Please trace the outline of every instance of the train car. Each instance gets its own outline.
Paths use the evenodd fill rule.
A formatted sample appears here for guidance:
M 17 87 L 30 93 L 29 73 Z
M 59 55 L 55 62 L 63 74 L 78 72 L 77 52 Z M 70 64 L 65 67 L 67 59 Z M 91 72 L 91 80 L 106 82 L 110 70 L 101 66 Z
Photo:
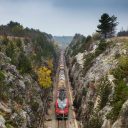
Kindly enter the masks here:
M 59 70 L 64 70 L 64 65 L 62 64 L 60 64 L 59 68 L 61 69 Z
M 67 97 L 66 90 L 66 86 L 65 75 L 65 71 L 64 67 L 65 67 L 64 63 L 64 59 L 63 52 L 61 52 L 61 54 L 59 64 L 58 80 L 57 89 L 56 95 L 55 108 L 55 114 L 57 119 L 66 119 L 68 118 L 69 110 L 69 101 Z
M 65 80 L 65 75 L 63 74 L 59 74 L 59 80 Z
M 59 92 L 59 96 L 56 101 L 55 104 L 55 114 L 57 119 L 68 119 L 69 109 L 69 101 L 66 95 L 66 93 L 64 89 L 60 89 Z
M 65 80 L 62 80 L 62 79 L 58 81 L 58 89 L 63 88 L 65 88 Z

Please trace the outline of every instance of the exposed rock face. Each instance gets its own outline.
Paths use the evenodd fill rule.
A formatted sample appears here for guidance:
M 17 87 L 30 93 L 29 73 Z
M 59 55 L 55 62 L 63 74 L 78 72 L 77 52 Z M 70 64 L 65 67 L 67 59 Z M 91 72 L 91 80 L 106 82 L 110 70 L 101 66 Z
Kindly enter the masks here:
M 5 124 L 5 120 L 3 116 L 1 114 L 0 116 L 0 127 L 5 128 L 6 128 Z
M 128 56 L 128 48 L 127 46 L 128 40 L 118 39 L 120 38 L 108 40 L 104 42 L 100 41 L 96 41 L 92 39 L 92 40 L 88 42 L 91 44 L 87 45 L 87 41 L 82 42 L 82 41 L 84 37 L 80 35 L 76 35 L 66 51 L 67 64 L 69 68 L 69 72 L 70 78 L 74 91 L 74 105 L 77 109 L 77 119 L 78 119 L 82 122 L 83 126 L 83 127 L 94 128 L 98 127 L 99 128 L 124 128 L 128 127 L 127 123 L 127 116 L 125 115 L 127 112 L 127 100 L 124 104 L 124 99 L 121 104 L 122 108 L 118 109 L 118 115 L 116 112 L 115 116 L 113 112 L 116 107 L 113 105 L 115 105 L 114 100 L 116 93 L 115 89 L 118 83 L 115 83 L 115 80 L 122 81 L 126 80 L 125 81 L 125 86 L 123 87 L 126 87 L 128 78 L 126 76 L 122 76 L 124 77 L 120 79 L 119 80 L 118 75 L 113 74 L 113 70 L 114 72 L 119 66 L 121 62 L 120 61 L 123 56 Z M 81 45 L 85 46 L 84 51 L 83 49 L 81 54 Z M 105 48 L 102 47 L 102 51 L 100 47 L 102 44 L 100 43 L 104 43 Z M 110 112 L 111 114 L 113 113 L 112 117 L 110 117 Z M 122 113 L 124 112 L 125 114 Z
M 39 86 L 36 81 L 34 81 L 30 75 L 26 75 L 24 76 L 20 75 L 20 74 L 16 68 L 16 66 L 12 65 L 11 64 L 6 62 L 7 60 L 7 59 L 5 60 L 6 56 L 2 54 L 3 57 L 5 61 L 3 61 L 1 58 L 2 65 L 0 65 L 1 68 L 4 73 L 5 78 L 4 82 L 4 86 L 7 86 L 8 84 L 8 87 L 5 92 L 6 93 L 8 93 L 8 98 L 10 98 L 5 100 L 7 100 L 5 104 L 3 99 L 0 103 L 0 111 L 1 109 L 2 113 L 6 113 L 10 115 L 9 117 L 6 117 L 6 121 L 1 115 L 1 126 L 4 128 L 5 126 L 4 122 L 9 120 L 15 127 L 24 128 L 35 126 L 35 127 L 39 125 L 39 109 L 42 109 L 43 102 L 41 98 L 41 90 L 39 87 Z
M 47 112 L 47 98 L 52 90 L 51 88 L 49 89 L 43 89 L 39 86 L 38 82 L 37 77 L 34 71 L 39 65 L 40 64 L 45 65 L 44 60 L 36 60 L 35 58 L 39 52 L 39 49 L 38 51 L 34 51 L 35 49 L 35 45 L 31 40 L 27 40 L 27 44 L 24 39 L 21 40 L 19 46 L 16 45 L 16 40 L 11 39 L 11 41 L 9 42 L 10 39 L 8 39 L 7 42 L 8 43 L 13 43 L 12 49 L 10 48 L 11 46 L 10 45 L 12 44 L 6 44 L 6 45 L 1 42 L 4 40 L 0 40 L 1 44 L 0 49 L 0 127 L 5 128 L 39 128 L 41 127 L 43 122 L 44 122 L 44 117 Z M 25 61 L 28 63 L 23 63 L 20 65 L 18 59 L 21 53 L 26 57 L 23 61 Z M 23 64 L 29 64 L 29 62 L 25 60 L 30 60 L 31 65 L 33 69 L 33 71 L 30 69 L 29 71 L 29 66 L 27 70 L 24 68 L 26 68 Z M 8 49 L 15 53 L 12 55 L 6 53 L 8 53 L 7 48 L 8 46 L 9 48 Z M 49 39 L 46 40 L 51 42 L 49 43 L 52 43 L 51 37 L 45 37 Z M 40 45 L 38 43 L 37 47 L 42 50 Z M 38 57 L 42 58 L 44 56 L 42 55 Z M 52 54 L 53 60 L 55 59 L 53 55 Z M 47 58 L 45 58 L 45 61 L 47 61 Z M 19 66 L 22 66 L 22 68 L 19 68 Z M 24 71 L 26 72 L 21 72 Z

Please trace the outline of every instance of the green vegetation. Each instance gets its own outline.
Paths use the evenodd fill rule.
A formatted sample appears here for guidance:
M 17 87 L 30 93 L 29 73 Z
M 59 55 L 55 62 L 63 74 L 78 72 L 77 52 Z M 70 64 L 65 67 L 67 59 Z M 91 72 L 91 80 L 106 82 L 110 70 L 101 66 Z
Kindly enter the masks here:
M 6 55 L 11 58 L 11 63 L 17 66 L 18 62 L 18 59 L 20 52 L 23 52 L 22 44 L 20 39 L 16 39 L 11 41 L 8 39 L 8 40 L 5 51 Z
M 100 119 L 100 117 L 96 114 L 92 115 L 92 116 L 89 120 L 89 121 L 85 123 L 84 128 L 101 128 L 102 124 L 102 119 Z
M 72 56 L 74 56 L 78 54 L 79 52 L 82 53 L 86 50 L 88 51 L 92 42 L 93 38 L 90 36 L 85 37 L 81 35 L 77 34 L 76 34 L 73 39 L 72 43 L 70 45 L 71 50 L 72 48 L 72 53 L 69 48 L 68 53 L 69 54 Z M 72 44 L 74 40 L 76 40 L 75 44 L 72 45 Z
M 32 69 L 31 63 L 27 56 L 26 57 L 24 53 L 20 53 L 18 60 L 18 69 L 19 69 L 21 73 L 30 73 L 30 72 Z
M 0 51 L 1 50 L 5 52 L 7 56 L 11 58 L 11 63 L 17 67 L 20 71 L 22 73 L 26 73 L 30 71 L 31 69 L 31 67 L 37 66 L 41 66 L 42 63 L 47 63 L 47 60 L 52 59 L 53 59 L 54 62 L 56 57 L 57 59 L 56 48 L 56 47 L 53 42 L 52 37 L 52 36 L 34 29 L 24 28 L 23 27 L 23 26 L 16 22 L 12 22 L 12 20 L 10 23 L 4 26 L 2 24 L 0 27 L 0 34 L 3 35 L 3 38 L 1 38 L 2 44 L 0 47 Z M 24 49 L 28 47 L 30 48 L 28 49 Z M 18 37 L 23 37 L 21 38 L 16 38 Z M 30 42 L 30 46 L 29 44 Z M 31 61 L 31 65 L 30 63 Z M 9 37 L 10 36 L 12 37 Z
M 84 67 L 83 74 L 85 75 L 90 68 L 93 64 L 93 61 L 95 57 L 95 54 L 93 53 L 91 53 L 87 55 L 86 54 L 85 59 L 86 59 L 84 63 Z
M 116 82 L 116 85 L 114 95 L 113 101 L 111 103 L 112 107 L 113 107 L 111 111 L 107 116 L 107 118 L 111 119 L 113 122 L 118 118 L 119 114 L 123 104 L 128 98 L 128 88 L 125 82 L 123 80 L 121 81 Z
M 6 124 L 6 127 L 9 128 L 15 128 L 10 124 Z
M 105 13 L 101 15 L 101 19 L 99 20 L 100 24 L 97 26 L 98 30 L 96 31 L 103 35 L 104 38 L 111 37 L 115 34 L 115 28 L 118 24 L 117 20 L 116 22 L 117 18 L 117 17 L 114 16 L 114 15 L 110 17 L 107 13 Z
M 100 83 L 98 87 L 97 93 L 100 99 L 99 101 L 98 108 L 99 106 L 99 110 L 103 109 L 104 106 L 105 108 L 107 101 L 108 103 L 108 97 L 111 92 L 111 85 L 109 81 L 108 81 L 106 77 L 104 78 L 100 81 Z
M 83 52 L 86 50 L 88 51 L 92 42 L 92 37 L 90 35 L 88 36 L 85 38 L 85 36 L 82 40 L 82 44 L 80 48 L 80 51 Z
M 6 122 L 6 124 L 5 124 L 7 128 L 13 128 L 22 127 L 23 122 L 25 122 L 24 116 L 21 112 L 26 109 L 26 107 L 31 109 L 31 113 L 27 113 L 29 116 L 31 122 L 32 120 L 32 124 L 30 121 L 30 125 L 27 121 L 27 127 L 35 128 L 39 126 L 39 119 L 41 119 L 43 114 L 46 112 L 45 110 L 47 110 L 46 106 L 42 106 L 39 111 L 39 102 L 44 103 L 45 105 L 46 96 L 47 98 L 52 90 L 51 86 L 52 84 L 52 75 L 54 75 L 55 65 L 57 57 L 56 51 L 58 50 L 56 46 L 54 44 L 52 36 L 37 30 L 27 28 L 23 28 L 23 26 L 16 22 L 10 22 L 9 24 L 0 26 L 0 35 L 1 33 L 0 42 L 0 46 L 1 56 L 0 60 L 1 64 L 0 77 L 0 100 L 3 103 L 7 104 L 7 108 L 11 109 L 13 111 L 10 113 L 6 113 L 1 110 L 0 113 L 3 113 L 3 117 L 5 118 Z M 45 69 L 41 70 L 40 74 L 41 76 L 39 77 L 37 72 L 36 72 L 39 68 L 40 67 L 45 67 Z M 45 87 L 40 90 L 43 93 L 39 93 L 39 88 L 37 89 L 38 84 L 37 83 L 38 81 L 41 87 Z M 12 120 L 11 116 L 15 116 Z M 50 87 L 47 90 L 46 87 Z M 43 109 L 45 109 L 44 112 L 43 113 Z M 17 72 L 19 69 L 19 73 Z
M 14 42 L 8 42 L 8 44 L 6 50 L 6 55 L 12 59 L 14 57 L 15 51 L 15 47 L 13 43 Z
M 107 47 L 109 44 L 109 43 L 104 40 L 101 40 L 99 44 L 97 50 L 96 48 L 95 55 L 96 57 L 105 51 Z
M 106 42 L 105 40 L 101 40 L 96 50 L 95 49 L 95 53 L 90 53 L 83 58 L 85 58 L 84 67 L 83 74 L 85 75 L 90 68 L 91 66 L 92 68 L 93 63 L 95 58 L 105 51 L 110 44 L 110 42 Z
M 118 118 L 121 108 L 123 104 L 128 98 L 128 89 L 127 82 L 126 82 L 128 79 L 128 58 L 127 56 L 123 56 L 119 58 L 119 66 L 115 69 L 112 71 L 112 73 L 116 79 L 115 82 L 115 86 L 116 84 L 115 89 L 114 95 L 113 98 L 114 96 L 112 103 L 111 101 L 111 106 L 113 107 L 111 111 L 107 116 L 107 118 L 111 119 L 113 122 Z
M 0 70 L 0 100 L 7 101 L 7 100 L 9 96 L 8 87 L 9 85 L 6 84 L 4 80 L 5 80 L 5 76 L 2 70 Z
M 4 73 L 0 70 L 0 83 L 4 81 L 3 80 L 5 79 L 5 77 Z
M 82 96 L 86 96 L 87 92 L 87 88 L 83 87 L 82 94 Z
M 2 40 L 2 44 L 7 45 L 8 43 L 8 39 L 6 35 L 4 35 Z
M 119 65 L 117 69 L 116 67 L 116 69 L 112 71 L 112 73 L 115 77 L 117 80 L 121 80 L 126 77 L 128 76 L 128 57 L 126 56 L 121 56 L 119 59 Z
M 76 96 L 73 102 L 73 106 L 77 109 L 79 109 L 81 105 L 82 101 L 82 96 L 78 96 L 80 97 L 78 99 L 77 96 Z

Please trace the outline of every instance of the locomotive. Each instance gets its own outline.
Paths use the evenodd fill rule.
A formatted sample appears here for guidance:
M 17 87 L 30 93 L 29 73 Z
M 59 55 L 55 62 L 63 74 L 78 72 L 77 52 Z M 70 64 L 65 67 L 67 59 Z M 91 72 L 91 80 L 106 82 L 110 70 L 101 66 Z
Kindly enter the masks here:
M 59 119 L 67 119 L 68 118 L 69 110 L 69 103 L 68 98 L 67 98 L 64 90 L 62 89 L 60 89 L 58 93 L 59 96 L 58 97 L 56 100 L 55 105 L 55 110 L 56 118 Z
M 57 86 L 56 100 L 55 103 L 55 114 L 57 119 L 68 119 L 69 109 L 69 100 L 67 96 L 66 86 L 65 75 L 64 63 L 64 59 L 63 52 L 61 52 L 60 60 L 59 69 L 58 80 L 59 78 Z

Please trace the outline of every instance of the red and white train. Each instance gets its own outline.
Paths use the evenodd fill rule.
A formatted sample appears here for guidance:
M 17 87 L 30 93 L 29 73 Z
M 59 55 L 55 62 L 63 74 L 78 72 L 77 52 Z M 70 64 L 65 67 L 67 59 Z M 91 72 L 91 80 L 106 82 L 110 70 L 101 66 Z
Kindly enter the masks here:
M 60 59 L 59 72 L 58 77 L 59 81 L 58 79 L 57 90 L 56 96 L 55 107 L 55 111 L 56 119 L 68 119 L 69 111 L 69 100 L 67 96 L 66 85 L 65 76 L 65 72 L 64 59 L 63 50 L 61 53 Z

